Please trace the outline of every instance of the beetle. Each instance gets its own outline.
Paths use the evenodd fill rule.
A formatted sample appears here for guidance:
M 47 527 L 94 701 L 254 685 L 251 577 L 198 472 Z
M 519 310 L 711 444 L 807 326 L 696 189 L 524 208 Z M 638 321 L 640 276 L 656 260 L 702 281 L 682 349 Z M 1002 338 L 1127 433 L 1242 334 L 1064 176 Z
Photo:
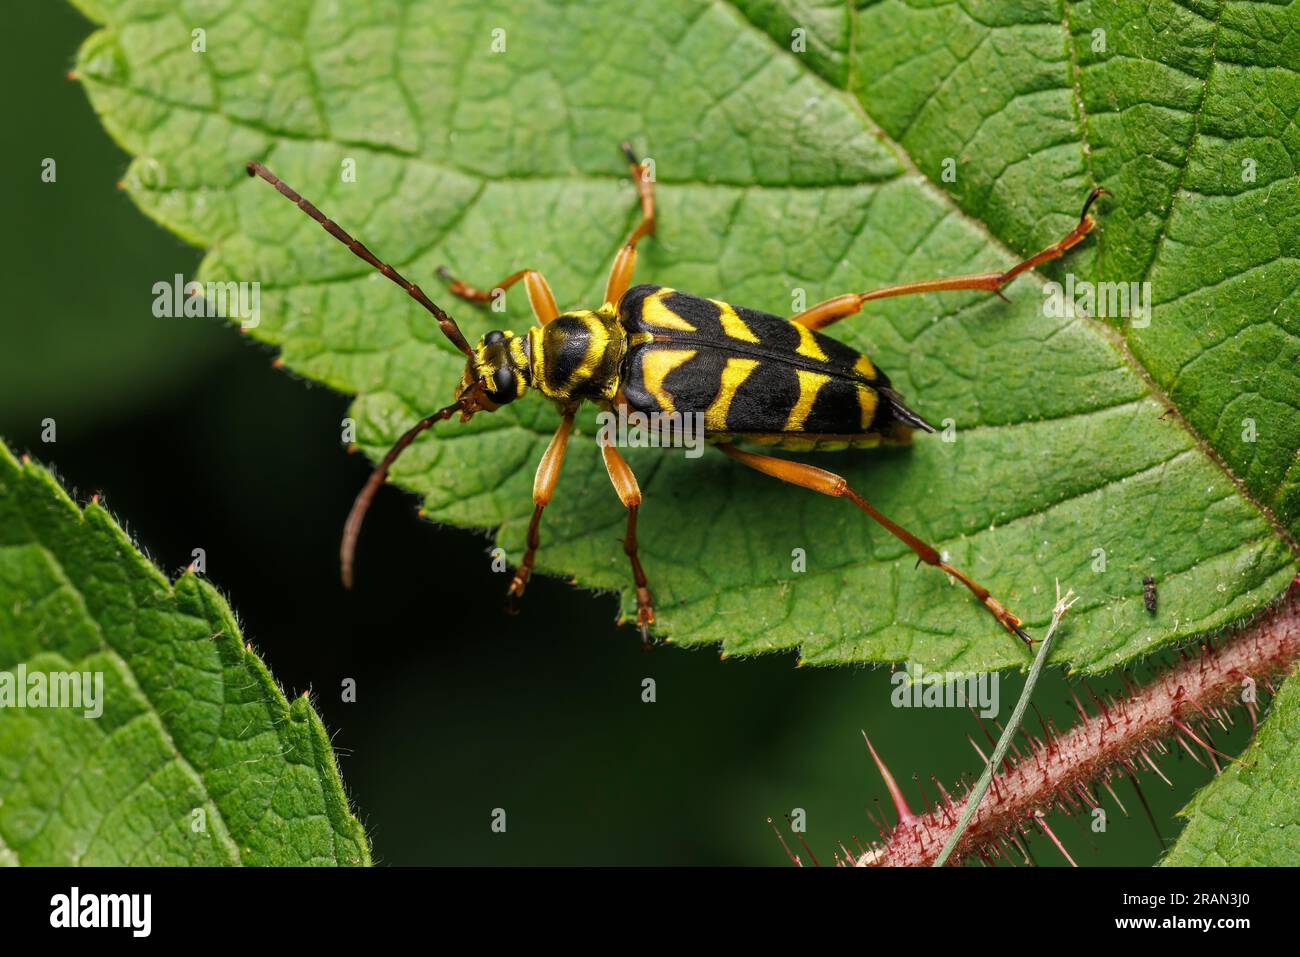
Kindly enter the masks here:
M 737 462 L 782 481 L 830 496 L 844 498 L 905 543 L 921 561 L 959 580 L 1003 627 L 1030 647 L 1034 643 L 1015 614 L 974 580 L 946 562 L 936 549 L 878 511 L 840 476 L 826 469 L 744 448 L 738 442 L 805 452 L 909 443 L 915 430 L 933 433 L 937 429 L 912 409 L 868 356 L 820 332 L 877 299 L 929 292 L 979 290 L 995 293 L 1025 271 L 1059 257 L 1087 236 L 1096 224 L 1088 211 L 1105 190 L 1091 190 L 1076 226 L 1061 239 L 1005 271 L 919 281 L 833 297 L 787 318 L 654 285 L 631 285 L 639 242 L 656 231 L 654 180 L 628 143 L 621 144 L 642 205 L 640 220 L 614 258 L 600 307 L 561 312 L 546 280 L 535 268 L 520 269 L 485 291 L 438 269 L 454 296 L 479 304 L 522 282 L 538 324 L 521 336 L 507 330 L 490 331 L 471 347 L 454 320 L 427 295 L 258 162 L 248 162 L 247 173 L 267 181 L 352 252 L 401 287 L 436 319 L 443 333 L 467 360 L 452 403 L 420 420 L 397 440 L 360 490 L 346 521 L 339 552 L 344 585 L 353 582 L 355 549 L 363 517 L 394 461 L 420 434 L 440 421 L 494 411 L 534 390 L 554 404 L 561 420 L 537 467 L 525 552 L 507 590 L 511 599 L 522 596 L 534 569 L 542 514 L 552 497 L 577 411 L 587 401 L 604 410 L 702 415 L 705 440 Z M 601 442 L 601 453 L 610 479 L 627 513 L 624 546 L 635 586 L 637 621 L 644 642 L 654 618 L 653 601 L 637 549 L 637 517 L 643 499 L 635 476 L 613 443 Z

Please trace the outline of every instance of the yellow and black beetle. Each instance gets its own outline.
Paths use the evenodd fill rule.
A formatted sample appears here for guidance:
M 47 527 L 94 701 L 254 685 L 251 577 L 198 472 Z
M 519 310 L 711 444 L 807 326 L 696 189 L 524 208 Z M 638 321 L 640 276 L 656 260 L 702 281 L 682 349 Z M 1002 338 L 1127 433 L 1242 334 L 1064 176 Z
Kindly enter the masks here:
M 981 290 L 997 293 L 1020 273 L 1059 256 L 1085 238 L 1095 224 L 1088 211 L 1103 190 L 1095 188 L 1087 198 L 1078 224 L 1062 239 L 1006 271 L 915 282 L 831 298 L 788 319 L 652 285 L 631 286 L 637 243 L 655 230 L 654 183 L 627 143 L 623 145 L 640 198 L 643 216 L 614 260 L 600 308 L 561 313 L 548 283 L 537 270 L 521 269 L 484 292 L 439 270 L 455 296 L 479 303 L 522 281 L 539 324 L 522 337 L 507 331 L 491 331 L 472 348 L 452 319 L 420 290 L 259 163 L 249 162 L 247 172 L 266 180 L 354 253 L 403 288 L 437 319 L 444 334 L 468 359 L 453 403 L 414 424 L 383 458 L 355 500 L 344 529 L 340 554 L 344 584 L 351 586 L 355 546 L 363 516 L 394 460 L 419 434 L 441 420 L 493 411 L 534 389 L 555 404 L 562 420 L 537 468 L 525 554 L 509 585 L 509 596 L 523 595 L 539 544 L 540 515 L 551 499 L 577 409 L 587 400 L 606 410 L 703 416 L 705 439 L 730 457 L 760 472 L 827 495 L 845 498 L 909 546 L 921 560 L 960 580 L 1009 632 L 1032 644 L 1019 619 L 980 585 L 944 561 L 939 552 L 876 510 L 838 475 L 818 467 L 739 448 L 737 441 L 797 450 L 828 450 L 909 442 L 914 429 L 934 432 L 933 426 L 909 408 L 867 356 L 819 332 L 876 299 L 934 291 Z M 628 512 L 624 550 L 630 560 L 643 641 L 655 616 L 647 579 L 637 555 L 636 526 L 641 494 L 636 478 L 613 443 L 600 445 L 610 479 Z

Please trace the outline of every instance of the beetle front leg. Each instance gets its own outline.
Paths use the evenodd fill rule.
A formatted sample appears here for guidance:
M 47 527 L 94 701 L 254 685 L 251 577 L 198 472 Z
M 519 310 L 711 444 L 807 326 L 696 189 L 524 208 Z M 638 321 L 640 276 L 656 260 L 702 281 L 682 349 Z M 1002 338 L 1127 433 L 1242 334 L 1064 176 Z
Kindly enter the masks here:
M 534 269 L 519 270 L 486 290 L 481 290 L 453 276 L 445 266 L 439 266 L 435 272 L 449 283 L 449 291 L 460 298 L 473 302 L 489 302 L 497 290 L 503 292 L 521 280 L 524 282 L 531 309 L 539 324 L 545 325 L 560 313 L 552 290 L 542 274 Z
M 649 644 L 648 627 L 655 619 L 652 599 L 648 587 L 647 578 L 638 556 L 636 531 L 638 510 L 642 500 L 640 489 L 634 474 L 617 449 L 611 445 L 602 445 L 602 456 L 612 483 L 623 504 L 628 510 L 627 529 L 623 544 L 625 553 L 629 558 L 634 580 L 637 605 L 637 622 L 644 646 Z
M 531 575 L 540 541 L 539 527 L 543 510 L 551 500 L 564 457 L 574 420 L 574 411 L 565 414 L 539 463 L 535 477 L 533 494 L 534 510 L 527 533 L 525 554 L 512 579 L 507 594 L 508 601 L 522 596 Z

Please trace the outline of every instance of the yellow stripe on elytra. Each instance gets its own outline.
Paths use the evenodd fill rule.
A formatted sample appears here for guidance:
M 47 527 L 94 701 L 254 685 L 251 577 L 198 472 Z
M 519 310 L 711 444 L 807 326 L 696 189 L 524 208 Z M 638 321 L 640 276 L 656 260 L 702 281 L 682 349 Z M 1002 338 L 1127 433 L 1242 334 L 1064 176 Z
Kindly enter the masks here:
M 674 294 L 675 290 L 666 287 L 657 291 L 643 300 L 641 315 L 642 321 L 648 325 L 660 328 L 671 329 L 688 332 L 696 332 L 696 328 L 666 306 L 663 300 L 666 296 Z
M 827 363 L 828 358 L 817 343 L 813 331 L 795 322 L 794 327 L 798 331 L 800 338 L 800 345 L 795 349 L 797 353 L 811 359 Z
M 675 408 L 672 396 L 664 390 L 663 384 L 667 375 L 682 364 L 695 357 L 696 350 L 680 350 L 657 348 L 643 352 L 642 363 L 642 376 L 645 387 L 656 400 L 661 412 L 674 412 Z
M 753 371 L 760 364 L 757 360 L 734 358 L 728 358 L 721 375 L 721 385 L 718 395 L 705 411 L 705 427 L 707 431 L 725 432 L 729 409 L 736 392 Z
M 812 409 L 819 391 L 830 379 L 829 375 L 801 370 L 795 370 L 798 378 L 800 392 L 799 398 L 791 410 L 783 431 L 802 431 L 806 420 Z
M 866 379 L 873 381 L 878 378 L 878 373 L 874 365 L 866 355 L 860 355 L 854 365 L 854 371 Z
M 868 432 L 872 425 L 879 399 L 878 393 L 873 389 L 860 384 L 857 388 L 858 397 L 861 413 L 861 428 L 863 432 Z
M 724 333 L 731 338 L 755 344 L 759 342 L 758 338 L 738 315 L 734 307 L 727 303 L 716 300 L 708 300 L 720 309 L 720 322 Z

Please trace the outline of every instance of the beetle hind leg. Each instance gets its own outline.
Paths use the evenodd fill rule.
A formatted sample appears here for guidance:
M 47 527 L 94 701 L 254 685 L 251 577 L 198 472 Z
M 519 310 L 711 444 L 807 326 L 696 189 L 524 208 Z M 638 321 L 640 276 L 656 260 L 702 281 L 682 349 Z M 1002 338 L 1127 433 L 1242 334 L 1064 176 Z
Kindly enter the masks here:
M 760 472 L 793 484 L 834 497 L 845 498 L 902 541 L 916 554 L 919 561 L 938 568 L 960 581 L 1009 632 L 1031 647 L 1035 642 L 1023 628 L 1021 619 L 1012 613 L 985 588 L 943 560 L 938 551 L 881 513 L 849 486 L 843 477 L 823 469 L 790 460 L 740 450 L 729 444 L 718 444 L 719 451 Z
M 1061 256 L 1086 238 L 1096 225 L 1089 211 L 1099 197 L 1107 193 L 1100 186 L 1090 192 L 1085 202 L 1078 222 L 1073 229 L 1060 240 L 1004 271 L 943 278 L 888 286 L 862 293 L 840 295 L 819 303 L 792 317 L 791 321 L 812 330 L 822 329 L 860 311 L 865 303 L 873 300 L 932 292 L 967 290 L 980 290 L 994 293 L 1005 300 L 1001 290 L 1022 273 Z

